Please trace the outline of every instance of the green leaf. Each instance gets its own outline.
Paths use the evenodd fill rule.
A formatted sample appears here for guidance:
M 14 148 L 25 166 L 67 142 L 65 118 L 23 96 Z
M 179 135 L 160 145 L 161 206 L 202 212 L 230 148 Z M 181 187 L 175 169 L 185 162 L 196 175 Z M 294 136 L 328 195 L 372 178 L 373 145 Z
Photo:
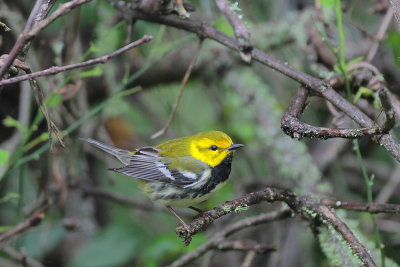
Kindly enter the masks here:
M 1 166 L 7 163 L 10 157 L 10 155 L 9 151 L 2 149 L 0 149 L 0 166 Z
M 333 68 L 336 73 L 342 73 L 340 68 L 338 64 L 335 64 Z
M 234 37 L 234 32 L 231 25 L 229 24 L 223 16 L 220 16 L 219 18 L 214 21 L 213 26 L 218 30 L 226 34 L 231 37 Z
M 24 147 L 24 151 L 28 151 L 35 146 L 44 141 L 47 141 L 49 138 L 49 133 L 47 132 L 43 132 L 42 134 L 30 142 Z M 64 136 L 64 133 L 63 134 Z
M 96 67 L 90 70 L 81 72 L 79 76 L 80 78 L 84 78 L 91 77 L 101 76 L 103 73 L 102 69 L 98 66 L 96 66 Z
M 88 51 L 90 53 L 88 54 L 100 52 L 102 50 L 94 44 L 91 44 L 91 45 Z
M 8 116 L 3 120 L 3 124 L 7 127 L 14 127 L 16 128 L 23 133 L 25 133 L 27 130 L 27 128 L 18 121 L 13 118 L 9 116 Z
M 368 88 L 364 87 L 360 87 L 357 92 L 354 98 L 354 103 L 356 103 L 359 99 L 362 96 L 369 97 L 374 95 L 374 91 Z
M 0 204 L 2 204 L 7 202 L 12 199 L 18 199 L 20 197 L 19 194 L 15 193 L 8 193 L 7 195 L 1 198 L 0 199 Z
M 62 103 L 62 95 L 59 93 L 54 93 L 50 95 L 46 101 L 46 104 L 48 108 L 56 107 Z
M 392 49 L 394 57 L 395 62 L 398 67 L 400 67 L 400 35 L 397 31 L 393 30 L 394 31 L 390 31 L 388 37 L 388 42 L 390 45 Z
M 335 2 L 335 0 L 319 0 L 319 1 L 323 7 L 324 6 L 326 8 L 333 9 Z
M 379 99 L 378 92 L 373 90 L 366 87 L 361 87 L 358 89 L 353 101 L 355 103 L 359 100 L 361 96 L 368 97 L 373 97 L 373 105 L 375 109 L 380 110 L 382 107 Z

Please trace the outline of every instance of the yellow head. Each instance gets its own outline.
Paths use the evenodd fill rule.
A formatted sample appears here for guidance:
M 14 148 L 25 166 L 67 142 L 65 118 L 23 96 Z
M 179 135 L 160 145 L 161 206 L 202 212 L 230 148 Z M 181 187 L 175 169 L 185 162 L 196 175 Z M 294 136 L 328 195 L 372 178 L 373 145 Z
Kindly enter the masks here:
M 218 131 L 210 131 L 204 132 L 192 136 L 191 141 L 190 148 L 191 156 L 201 161 L 205 162 L 211 166 L 214 167 L 221 163 L 224 158 L 234 150 L 244 145 L 239 144 L 234 144 L 231 138 L 226 134 L 222 132 Z
M 170 140 L 157 146 L 160 150 L 161 148 L 160 155 L 167 157 L 181 157 L 190 156 L 206 163 L 213 167 L 217 166 L 225 157 L 236 149 L 244 145 L 238 144 L 234 144 L 230 137 L 225 133 L 218 131 L 208 131 L 206 132 L 202 132 L 195 135 Z

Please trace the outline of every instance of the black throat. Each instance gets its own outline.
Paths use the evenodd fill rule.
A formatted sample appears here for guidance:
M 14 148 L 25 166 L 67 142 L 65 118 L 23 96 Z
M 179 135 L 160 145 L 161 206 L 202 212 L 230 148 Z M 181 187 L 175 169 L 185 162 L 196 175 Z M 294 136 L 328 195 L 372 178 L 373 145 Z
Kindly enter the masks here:
M 231 170 L 231 166 L 233 155 L 233 153 L 230 153 L 220 164 L 212 168 L 211 174 L 211 178 L 198 190 L 195 191 L 197 191 L 193 197 L 200 197 L 210 192 L 215 189 L 218 184 L 225 182 L 228 178 Z

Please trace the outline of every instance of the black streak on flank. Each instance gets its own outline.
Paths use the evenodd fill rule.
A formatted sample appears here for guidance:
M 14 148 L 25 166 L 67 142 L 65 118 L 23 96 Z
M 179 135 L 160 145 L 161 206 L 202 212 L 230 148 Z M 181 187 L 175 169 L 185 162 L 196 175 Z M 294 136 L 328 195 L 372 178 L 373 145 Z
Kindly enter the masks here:
M 221 163 L 213 168 L 212 169 L 211 173 L 211 177 L 201 188 L 197 189 L 193 196 L 194 197 L 200 197 L 210 192 L 215 189 L 216 186 L 225 181 L 228 179 L 231 169 L 231 165 L 232 161 L 233 153 L 230 153 Z

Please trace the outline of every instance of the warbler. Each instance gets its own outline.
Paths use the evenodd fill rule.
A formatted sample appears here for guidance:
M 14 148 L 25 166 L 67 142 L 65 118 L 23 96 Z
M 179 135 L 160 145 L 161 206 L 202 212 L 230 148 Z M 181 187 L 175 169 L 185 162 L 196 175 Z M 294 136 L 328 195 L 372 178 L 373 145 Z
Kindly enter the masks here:
M 141 189 L 149 196 L 151 200 L 167 207 L 170 212 L 180 221 L 185 228 L 188 228 L 186 224 L 171 207 L 188 207 L 199 212 L 202 211 L 192 206 L 208 199 L 221 188 L 228 178 L 231 170 L 231 164 L 234 151 L 244 145 L 240 144 L 234 144 L 231 138 L 225 133 L 218 131 L 208 131 L 193 135 L 170 140 L 153 147 L 144 147 L 133 151 L 129 151 L 117 148 L 92 139 L 81 139 L 92 144 L 117 158 L 124 166 L 119 168 L 108 169 L 123 174 L 139 179 Z

